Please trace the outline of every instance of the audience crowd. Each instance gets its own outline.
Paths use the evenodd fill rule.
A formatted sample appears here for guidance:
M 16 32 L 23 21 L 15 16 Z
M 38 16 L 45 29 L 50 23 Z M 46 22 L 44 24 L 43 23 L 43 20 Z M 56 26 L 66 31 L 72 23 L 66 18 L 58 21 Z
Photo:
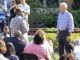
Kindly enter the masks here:
M 11 3 L 12 4 L 10 10 L 8 11 L 9 10 L 4 10 L 6 9 L 2 7 L 4 7 L 0 2 L 0 60 L 25 60 L 29 59 L 34 60 L 50 60 L 51 58 L 52 53 L 53 55 L 53 47 L 51 47 L 47 39 L 46 40 L 45 32 L 43 30 L 39 29 L 38 29 L 34 35 L 34 39 L 33 37 L 32 41 L 29 41 L 28 37 L 29 25 L 28 21 L 28 17 L 30 13 L 30 7 L 26 2 L 26 0 L 20 0 L 20 4 L 18 6 L 15 1 L 16 0 L 12 0 Z M 74 46 L 68 41 L 70 40 L 66 41 L 65 48 L 65 54 L 61 56 L 60 56 L 59 60 L 80 60 L 80 40 L 76 40 L 74 44 Z

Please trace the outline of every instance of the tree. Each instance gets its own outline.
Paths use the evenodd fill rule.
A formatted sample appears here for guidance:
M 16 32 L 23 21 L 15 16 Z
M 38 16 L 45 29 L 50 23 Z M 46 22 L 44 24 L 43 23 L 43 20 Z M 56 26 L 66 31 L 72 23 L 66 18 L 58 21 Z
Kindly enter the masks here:
M 80 9 L 80 0 L 73 0 L 74 2 L 72 8 L 75 9 Z

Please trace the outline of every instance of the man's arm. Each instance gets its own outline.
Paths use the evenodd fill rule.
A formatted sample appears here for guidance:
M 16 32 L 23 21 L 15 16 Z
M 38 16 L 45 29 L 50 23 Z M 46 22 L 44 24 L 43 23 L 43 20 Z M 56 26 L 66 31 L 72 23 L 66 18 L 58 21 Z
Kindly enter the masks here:
M 72 14 L 70 14 L 69 17 L 69 31 L 70 33 L 74 31 L 74 23 Z
M 28 28 L 26 22 L 27 21 L 22 18 L 20 21 L 20 27 L 22 31 L 23 34 L 27 32 L 28 32 Z

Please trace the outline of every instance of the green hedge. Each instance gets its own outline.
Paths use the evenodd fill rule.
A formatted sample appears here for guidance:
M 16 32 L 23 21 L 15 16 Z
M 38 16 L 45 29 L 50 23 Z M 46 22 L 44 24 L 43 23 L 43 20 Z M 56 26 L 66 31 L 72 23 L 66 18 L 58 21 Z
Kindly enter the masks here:
M 39 22 L 44 23 L 44 27 L 56 27 L 56 23 L 57 19 L 56 17 L 57 15 L 53 13 L 38 13 L 35 11 L 31 11 L 31 13 L 29 17 L 29 19 L 30 27 L 34 27 L 32 26 L 39 23 Z
M 80 27 L 80 9 L 78 10 L 71 10 L 70 12 L 73 14 L 75 27 L 78 28 Z
M 58 47 L 58 43 L 56 39 L 56 35 L 57 37 L 56 33 L 46 33 L 46 36 L 48 40 L 52 40 L 54 48 L 57 48 Z M 72 33 L 72 35 L 70 37 L 70 42 L 73 43 L 75 43 L 73 42 L 77 39 L 80 39 L 80 33 Z

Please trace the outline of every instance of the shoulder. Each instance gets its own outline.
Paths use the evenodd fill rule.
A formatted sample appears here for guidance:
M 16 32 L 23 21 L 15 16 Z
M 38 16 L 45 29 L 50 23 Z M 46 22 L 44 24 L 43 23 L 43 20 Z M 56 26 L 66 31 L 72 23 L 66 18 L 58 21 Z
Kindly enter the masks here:
M 31 7 L 26 3 L 25 6 L 29 8 Z
M 67 11 L 66 13 L 68 16 L 72 16 L 72 14 L 71 13 Z
M 11 19 L 16 21 L 20 20 L 19 21 L 23 19 L 23 17 L 19 16 L 17 16 Z

